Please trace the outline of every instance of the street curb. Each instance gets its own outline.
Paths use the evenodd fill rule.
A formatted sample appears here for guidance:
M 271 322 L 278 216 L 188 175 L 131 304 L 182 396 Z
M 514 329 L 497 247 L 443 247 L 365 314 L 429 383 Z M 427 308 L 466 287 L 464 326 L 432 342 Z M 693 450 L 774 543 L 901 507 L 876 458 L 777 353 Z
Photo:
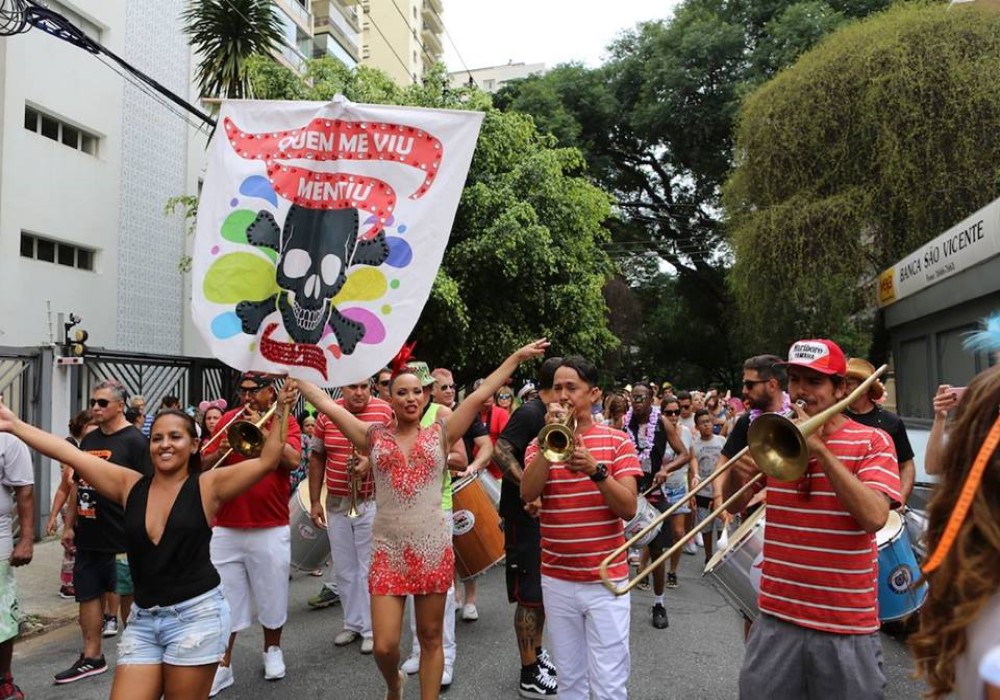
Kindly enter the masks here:
M 41 636 L 77 621 L 77 616 L 45 617 L 41 617 L 37 615 L 25 615 L 20 623 L 18 639 L 23 641 Z

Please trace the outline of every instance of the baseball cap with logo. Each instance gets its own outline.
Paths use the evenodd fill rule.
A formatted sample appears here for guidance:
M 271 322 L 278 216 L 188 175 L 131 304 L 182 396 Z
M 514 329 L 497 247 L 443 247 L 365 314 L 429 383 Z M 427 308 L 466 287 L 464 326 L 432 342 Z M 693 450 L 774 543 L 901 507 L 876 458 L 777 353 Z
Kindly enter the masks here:
M 776 363 L 787 366 L 798 366 L 808 368 L 826 375 L 846 376 L 847 366 L 845 355 L 838 345 L 829 339 L 809 339 L 795 342 L 790 348 L 787 362 Z

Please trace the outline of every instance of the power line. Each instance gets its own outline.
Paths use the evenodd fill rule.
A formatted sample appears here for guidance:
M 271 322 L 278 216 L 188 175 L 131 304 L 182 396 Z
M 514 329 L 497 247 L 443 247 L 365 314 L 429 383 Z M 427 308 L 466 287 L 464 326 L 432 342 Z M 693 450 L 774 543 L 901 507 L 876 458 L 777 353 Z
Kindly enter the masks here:
M 446 25 L 442 19 L 441 23 L 447 37 L 454 49 L 462 65 L 465 69 L 469 76 L 470 85 L 475 85 L 475 79 L 471 71 L 468 67 L 449 31 Z M 439 20 L 441 19 L 439 14 L 438 16 Z
M 415 33 L 415 28 L 412 28 L 414 38 L 426 57 L 433 63 L 435 59 L 427 50 Z M 391 1 L 397 12 L 403 20 L 405 25 L 408 27 L 410 26 L 408 17 L 402 11 L 395 0 L 391 0 Z
M 379 34 L 404 69 L 408 76 L 410 75 L 410 67 L 399 55 L 392 44 L 388 39 L 374 20 L 371 13 L 370 4 L 366 13 L 369 21 L 373 27 L 377 30 Z

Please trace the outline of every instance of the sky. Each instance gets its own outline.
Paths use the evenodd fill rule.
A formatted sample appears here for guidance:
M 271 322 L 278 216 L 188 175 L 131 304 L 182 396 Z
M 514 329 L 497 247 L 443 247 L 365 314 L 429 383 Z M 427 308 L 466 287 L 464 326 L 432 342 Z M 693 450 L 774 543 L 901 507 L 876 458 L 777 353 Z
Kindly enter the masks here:
M 679 0 L 617 0 L 605 3 L 592 0 L 443 0 L 444 10 L 442 18 L 451 39 L 444 37 L 445 61 L 450 72 L 513 63 L 544 63 L 548 69 L 560 63 L 579 61 L 591 68 L 601 64 L 606 55 L 606 47 L 621 31 L 632 28 L 640 21 L 666 18 Z

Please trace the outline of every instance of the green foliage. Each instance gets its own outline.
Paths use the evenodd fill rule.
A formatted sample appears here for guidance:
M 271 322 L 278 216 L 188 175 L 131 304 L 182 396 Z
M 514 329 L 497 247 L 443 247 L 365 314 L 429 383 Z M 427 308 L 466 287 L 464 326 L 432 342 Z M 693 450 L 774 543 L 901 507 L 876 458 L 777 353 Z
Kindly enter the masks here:
M 485 111 L 484 122 L 442 266 L 414 334 L 419 355 L 437 364 L 480 375 L 498 365 L 513 349 L 540 335 L 547 335 L 560 353 L 577 352 L 598 360 L 617 342 L 608 328 L 607 308 L 600 290 L 612 271 L 610 260 L 600 247 L 609 237 L 601 223 L 610 215 L 610 199 L 586 179 L 584 158 L 576 148 L 556 148 L 554 138 L 539 133 L 529 116 L 493 110 L 488 96 L 475 89 L 450 87 L 442 66 L 430 71 L 422 84 L 399 88 L 383 72 L 363 67 L 351 71 L 331 59 L 310 60 L 304 79 L 284 67 L 265 61 L 250 61 L 250 78 L 257 98 L 327 100 L 339 92 L 352 101 Z
M 742 317 L 751 320 L 747 331 L 755 342 L 777 348 L 796 336 L 828 334 L 840 338 L 846 331 L 860 352 L 867 351 L 871 320 L 871 294 L 861 283 L 999 195 L 1000 132 L 996 129 L 1000 108 L 1000 14 L 995 9 L 972 6 L 913 5 L 896 7 L 870 20 L 846 26 L 748 97 L 741 113 L 737 139 L 739 165 L 728 182 L 725 198 L 736 259 L 732 280 Z
M 268 56 L 281 49 L 285 42 L 281 21 L 271 6 L 270 0 L 192 0 L 181 17 L 191 45 L 200 58 L 195 78 L 204 97 L 250 98 L 247 61 L 252 55 Z

